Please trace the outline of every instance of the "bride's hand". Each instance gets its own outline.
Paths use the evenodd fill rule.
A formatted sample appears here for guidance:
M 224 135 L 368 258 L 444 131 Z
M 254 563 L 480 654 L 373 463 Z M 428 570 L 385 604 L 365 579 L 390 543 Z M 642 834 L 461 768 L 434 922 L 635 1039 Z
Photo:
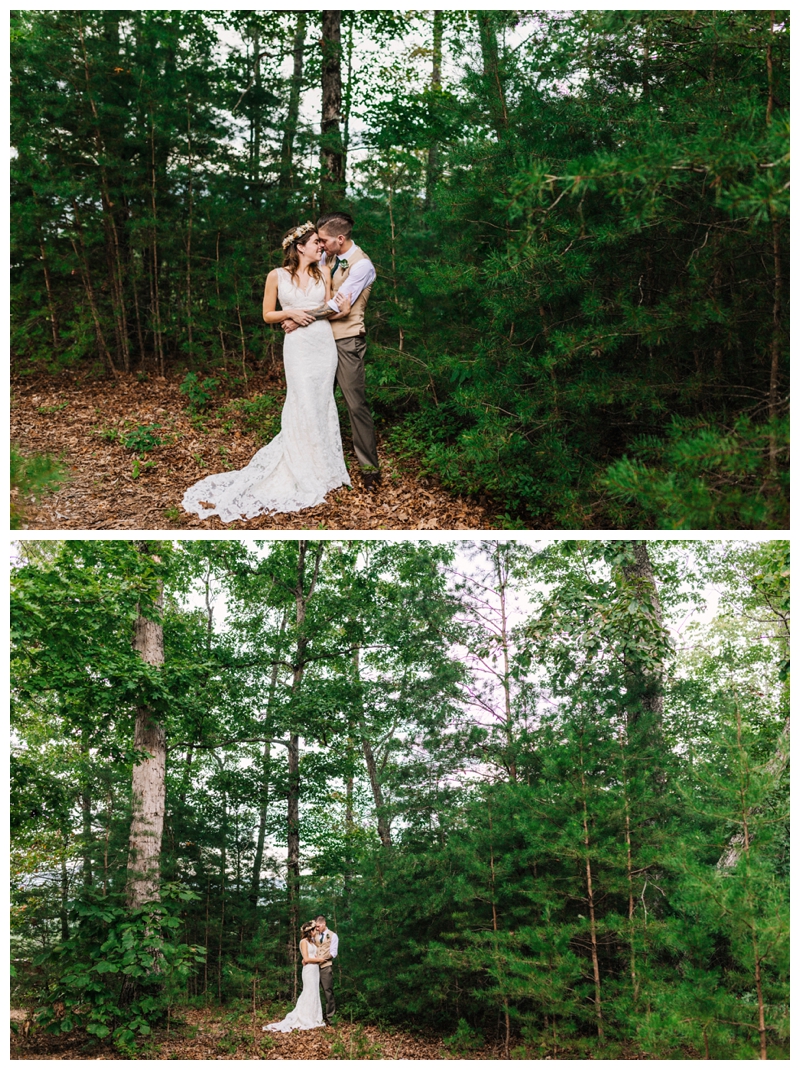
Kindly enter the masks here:
M 351 298 L 349 294 L 342 294 L 340 290 L 335 296 L 335 300 L 339 308 L 339 314 L 346 315 L 350 312 L 351 306 Z
M 306 326 L 313 322 L 314 322 L 314 316 L 310 315 L 307 311 L 299 309 L 293 309 L 288 312 L 287 318 L 292 319 L 299 326 Z

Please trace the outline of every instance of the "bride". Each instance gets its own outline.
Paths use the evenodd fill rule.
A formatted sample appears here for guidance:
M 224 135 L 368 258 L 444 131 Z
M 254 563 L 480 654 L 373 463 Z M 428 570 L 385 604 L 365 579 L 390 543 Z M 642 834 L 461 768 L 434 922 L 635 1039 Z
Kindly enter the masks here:
M 320 994 L 320 963 L 329 956 L 313 943 L 311 938 L 316 929 L 315 922 L 308 922 L 301 927 L 302 938 L 299 945 L 303 963 L 302 979 L 303 988 L 295 1008 L 280 1022 L 272 1023 L 262 1027 L 263 1031 L 289 1032 L 294 1029 L 306 1030 L 324 1026 Z
M 187 490 L 182 503 L 184 509 L 205 518 L 216 513 L 225 523 L 273 512 L 293 512 L 320 504 L 328 491 L 351 482 L 344 459 L 333 384 L 337 367 L 337 349 L 328 319 L 343 318 L 350 310 L 350 298 L 343 295 L 332 298 L 330 268 L 319 264 L 323 249 L 313 223 L 309 222 L 290 231 L 283 240 L 284 264 L 267 275 L 263 306 L 264 320 L 274 324 L 290 318 L 303 328 L 284 335 L 284 360 L 287 390 L 279 434 L 255 454 L 249 464 L 241 470 L 205 477 Z

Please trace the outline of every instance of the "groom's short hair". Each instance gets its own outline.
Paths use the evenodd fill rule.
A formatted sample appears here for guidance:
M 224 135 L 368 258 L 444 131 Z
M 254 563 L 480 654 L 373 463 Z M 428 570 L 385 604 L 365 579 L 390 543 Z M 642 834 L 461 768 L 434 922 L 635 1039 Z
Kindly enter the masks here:
M 350 237 L 355 222 L 352 216 L 344 212 L 334 212 L 322 216 L 318 219 L 317 226 L 318 230 L 324 229 L 337 235 L 341 234 L 346 238 Z
M 321 915 L 316 918 L 317 923 L 318 922 L 322 921 L 324 922 L 326 920 L 324 916 Z

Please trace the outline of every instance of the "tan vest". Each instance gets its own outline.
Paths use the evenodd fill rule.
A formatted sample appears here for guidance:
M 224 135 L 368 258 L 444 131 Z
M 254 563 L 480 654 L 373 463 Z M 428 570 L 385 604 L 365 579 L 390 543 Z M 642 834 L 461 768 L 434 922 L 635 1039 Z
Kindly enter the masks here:
M 371 285 L 365 288 L 352 306 L 348 316 L 342 319 L 331 321 L 331 327 L 335 339 L 357 336 L 365 334 L 364 315 L 371 290 Z M 360 248 L 353 252 L 353 256 L 347 255 L 343 258 L 349 262 L 345 270 L 338 269 L 332 279 L 332 294 L 335 295 L 339 288 L 348 277 L 352 266 L 361 260 L 368 259 Z

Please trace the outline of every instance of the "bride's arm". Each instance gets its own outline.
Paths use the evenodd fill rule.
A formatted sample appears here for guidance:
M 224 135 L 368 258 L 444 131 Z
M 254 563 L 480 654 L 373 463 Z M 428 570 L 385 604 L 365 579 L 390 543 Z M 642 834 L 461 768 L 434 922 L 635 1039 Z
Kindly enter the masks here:
M 277 310 L 277 297 L 278 275 L 277 270 L 273 270 L 267 275 L 263 303 L 263 320 L 268 323 L 278 323 L 290 319 L 300 326 L 305 326 L 314 321 L 314 317 L 306 311 L 299 309 Z

